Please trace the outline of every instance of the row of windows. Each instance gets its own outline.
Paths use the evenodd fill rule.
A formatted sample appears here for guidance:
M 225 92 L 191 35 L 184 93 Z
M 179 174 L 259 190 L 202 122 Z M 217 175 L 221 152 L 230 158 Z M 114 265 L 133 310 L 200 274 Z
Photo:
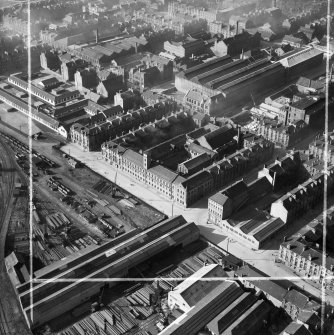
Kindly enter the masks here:
M 23 108 L 15 103 L 4 98 L 2 98 L 3 101 L 9 105 L 15 108 L 20 111 L 29 116 L 29 111 L 28 111 Z M 57 129 L 57 127 L 50 124 L 46 122 L 42 119 L 36 115 L 34 114 L 31 115 L 32 118 L 37 120 L 41 123 L 45 125 L 54 129 Z
M 222 222 L 222 226 L 231 231 L 235 234 L 240 236 L 254 244 L 255 242 L 255 241 L 251 239 L 251 238 L 244 234 L 243 234 L 237 230 L 234 229 L 230 226 L 229 225 Z

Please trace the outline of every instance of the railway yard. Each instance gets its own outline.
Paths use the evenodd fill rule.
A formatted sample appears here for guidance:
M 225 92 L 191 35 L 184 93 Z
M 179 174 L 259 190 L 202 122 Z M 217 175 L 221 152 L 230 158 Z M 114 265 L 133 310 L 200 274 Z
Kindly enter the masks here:
M 164 215 L 137 200 L 127 192 L 100 177 L 84 167 L 75 168 L 69 164 L 69 157 L 54 149 L 51 158 L 33 149 L 31 160 L 34 185 L 33 192 L 33 210 L 32 214 L 33 232 L 33 254 L 35 258 L 34 270 L 75 253 L 88 247 L 92 248 L 134 228 L 146 228 L 162 220 Z M 29 221 L 28 190 L 25 183 L 16 182 L 14 192 L 14 210 L 10 220 L 7 244 L 9 249 L 29 254 Z M 7 134 L 3 134 L 3 138 L 8 142 L 15 154 L 15 158 L 23 173 L 28 176 L 30 171 L 29 158 L 29 148 L 26 144 Z
M 5 335 L 10 334 L 20 334 L 24 335 L 30 333 L 24 320 L 13 288 L 9 280 L 4 264 L 4 249 L 1 247 L 0 254 L 0 290 L 1 294 L 0 305 L 0 333 Z M 12 195 L 14 192 L 15 184 L 15 180 L 21 177 L 20 174 L 15 173 L 15 161 L 14 156 L 10 149 L 0 137 L 0 162 L 1 166 L 0 185 L 0 235 L 1 245 L 5 245 L 6 235 L 10 216 L 14 211 L 14 204 L 12 200 Z
M 32 221 L 33 272 L 59 260 L 79 252 L 89 251 L 106 242 L 135 228 L 144 229 L 153 225 L 164 219 L 165 215 L 140 201 L 124 190 L 96 174 L 84 166 L 75 167 L 70 161 L 70 157 L 57 150 L 50 149 L 56 142 L 49 138 L 39 142 L 39 146 L 30 153 L 26 138 L 20 134 L 19 139 L 1 131 L 0 136 L 1 154 L 0 158 L 1 168 L 1 200 L 0 213 L 1 224 L 7 221 L 6 227 L 2 227 L 1 239 L 6 250 L 1 259 L 14 250 L 22 256 L 29 263 L 30 242 L 29 238 L 30 216 Z M 28 330 L 5 269 L 3 260 L 1 266 L 1 290 L 8 293 L 1 298 L 0 313 L 1 323 L 0 334 L 29 334 Z M 29 177 L 31 172 L 33 181 L 32 206 L 32 216 L 29 215 Z M 25 280 L 29 279 L 29 269 L 24 275 Z M 7 309 L 1 308 L 4 304 L 12 307 Z M 37 140 L 32 142 L 37 145 Z

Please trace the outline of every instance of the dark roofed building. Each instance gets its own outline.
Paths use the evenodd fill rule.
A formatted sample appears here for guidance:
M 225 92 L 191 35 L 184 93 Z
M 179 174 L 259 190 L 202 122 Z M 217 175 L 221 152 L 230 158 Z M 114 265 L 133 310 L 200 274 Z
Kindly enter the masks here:
M 178 165 L 178 172 L 184 175 L 191 175 L 206 167 L 210 165 L 212 161 L 211 157 L 206 153 L 203 153 L 199 155 L 189 159 L 179 164 Z
M 263 320 L 267 319 L 272 309 L 271 305 L 264 300 L 259 300 L 253 305 L 227 328 L 223 334 L 230 335 L 228 334 L 249 335 L 257 335 L 263 327 Z
M 237 320 L 253 306 L 257 302 L 257 298 L 253 294 L 249 292 L 245 292 L 240 296 L 229 306 L 221 312 L 212 320 L 208 323 L 207 328 L 215 335 L 219 335 L 224 334 L 227 329 L 233 322 Z
M 258 32 L 253 35 L 249 34 L 247 31 L 243 31 L 243 32 L 232 37 L 229 37 L 220 42 L 215 46 L 211 50 L 215 53 L 215 49 L 219 47 L 219 55 L 223 56 L 228 55 L 232 57 L 238 56 L 244 52 L 254 49 L 256 49 L 260 47 L 261 36 Z
M 315 96 L 313 97 L 305 97 L 291 103 L 289 109 L 287 120 L 290 124 L 296 121 L 303 120 L 308 126 L 313 126 L 321 124 L 324 119 L 325 102 L 325 98 L 321 96 Z
M 196 142 L 201 145 L 201 146 L 210 150 L 216 150 L 228 143 L 231 142 L 236 134 L 236 130 L 230 125 L 226 125 L 216 130 L 210 132 L 197 139 Z
M 96 89 L 97 93 L 101 95 L 104 98 L 109 99 L 109 100 L 114 98 L 115 94 L 119 91 L 125 89 L 125 85 L 123 82 L 123 78 L 119 76 L 120 77 L 112 76 L 114 77 L 109 77 L 105 80 L 100 81 Z
M 290 185 L 297 177 L 299 170 L 301 166 L 301 161 L 300 156 L 298 151 L 289 151 L 284 157 L 277 159 L 269 165 L 263 167 L 263 169 L 258 172 L 258 178 L 265 177 L 275 190 L 281 189 L 284 185 Z
M 210 221 L 219 221 L 228 218 L 233 212 L 237 210 L 246 203 L 249 199 L 249 194 L 247 186 L 243 180 L 236 182 L 222 191 L 216 194 L 209 198 L 208 203 L 208 217 Z

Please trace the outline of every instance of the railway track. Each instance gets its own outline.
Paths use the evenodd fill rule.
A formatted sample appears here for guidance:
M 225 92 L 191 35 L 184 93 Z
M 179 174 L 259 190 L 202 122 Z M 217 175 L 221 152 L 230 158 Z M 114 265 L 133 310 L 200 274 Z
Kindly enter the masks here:
M 0 300 L 0 334 L 3 335 L 11 334 L 10 330 L 8 326 L 8 322 L 4 311 L 3 302 Z
M 0 221 L 1 240 L 0 249 L 0 260 L 2 261 L 4 257 L 4 245 L 5 239 L 7 232 L 7 228 L 5 224 L 5 220 L 7 215 L 12 198 L 15 182 L 15 174 L 12 169 L 16 166 L 16 162 L 10 149 L 4 142 L 2 138 L 0 138 L 0 160 L 2 168 L 1 181 L 0 187 L 1 193 Z
M 11 286 L 4 264 L 5 246 L 6 237 L 8 228 L 9 218 L 11 214 L 12 199 L 15 183 L 16 168 L 17 166 L 13 153 L 2 137 L 0 137 L 0 162 L 1 166 L 0 185 L 0 335 L 11 335 L 18 334 L 26 335 L 30 333 L 24 321 L 14 290 Z

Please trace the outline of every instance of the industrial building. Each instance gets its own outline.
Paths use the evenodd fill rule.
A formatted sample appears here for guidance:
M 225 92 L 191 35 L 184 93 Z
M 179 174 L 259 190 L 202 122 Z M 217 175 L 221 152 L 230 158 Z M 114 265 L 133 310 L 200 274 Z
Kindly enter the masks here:
M 253 58 L 241 59 L 233 61 L 231 57 L 227 55 L 190 68 L 180 73 L 175 76 L 175 87 L 180 91 L 186 93 L 190 91 L 200 92 L 208 98 L 222 94 L 224 98 L 221 103 L 221 107 L 228 106 L 229 103 L 239 102 L 244 99 L 249 99 L 251 95 L 255 95 L 282 85 L 282 83 L 291 81 L 303 71 L 312 67 L 320 65 L 323 59 L 323 52 L 309 47 L 288 54 L 277 62 L 272 62 L 267 59 L 262 59 L 254 60 Z
M 297 51 L 293 53 L 288 53 L 288 55 L 283 57 L 279 62 L 283 65 L 286 70 L 286 72 L 290 79 L 298 78 L 302 72 L 310 68 L 318 66 L 322 63 L 325 54 L 321 51 L 312 47 L 308 47 Z
M 70 90 L 60 85 L 61 83 L 54 77 L 49 77 L 45 78 L 45 76 L 36 75 L 36 77 L 32 76 L 30 92 L 33 96 L 52 106 L 56 106 L 67 102 L 80 97 L 80 92 L 76 90 Z M 29 93 L 28 76 L 21 73 L 17 74 L 13 74 L 8 77 L 8 83 L 9 83 Z
M 209 97 L 223 95 L 224 97 L 221 107 L 226 106 L 228 102 L 232 103 L 250 97 L 250 94 L 256 94 L 276 85 L 285 81 L 285 70 L 281 63 L 272 63 L 266 59 L 255 60 L 251 59 L 242 59 L 234 61 L 230 56 L 224 56 L 190 68 L 180 73 L 175 76 L 175 87 L 180 91 L 186 93 L 190 90 L 195 90 L 201 92 Z
M 187 312 L 204 298 L 206 294 L 221 284 L 223 278 L 227 278 L 228 276 L 219 264 L 211 264 L 203 267 L 187 278 L 172 291 L 168 292 L 168 302 L 169 308 L 173 309 L 176 308 L 180 310 L 185 313 Z M 209 278 L 211 279 L 205 282 L 205 278 Z M 217 280 L 211 280 L 215 277 L 217 277 Z
M 256 250 L 260 249 L 278 233 L 285 227 L 285 223 L 279 218 L 272 217 L 266 216 L 262 213 L 258 213 L 257 215 L 247 220 L 239 221 L 235 221 L 231 219 L 227 220 L 222 220 L 217 223 L 217 226 L 231 237 L 247 247 Z
M 227 307 L 240 296 L 242 295 L 243 291 L 235 281 L 226 280 L 224 281 L 209 293 L 195 306 L 186 313 L 182 315 L 162 331 L 159 335 L 174 335 L 195 334 L 205 326 L 222 310 Z
M 0 88 L 0 100 L 5 103 L 30 117 L 35 120 L 56 131 L 58 130 L 59 125 L 59 121 L 58 121 L 47 115 L 41 112 L 36 108 L 31 106 L 29 109 L 28 103 L 27 103 L 16 96 L 13 95 L 4 90 L 5 89 Z
M 142 51 L 148 43 L 145 38 L 141 37 L 138 38 L 133 36 L 120 39 L 116 39 L 108 42 L 98 43 L 97 45 L 84 47 L 79 49 L 74 49 L 71 53 L 76 56 L 96 66 L 104 66 L 110 64 L 112 60 L 116 59 L 136 53 Z
M 108 282 L 87 281 L 91 278 L 121 278 L 128 275 L 131 268 L 170 248 L 182 247 L 198 239 L 199 231 L 195 223 L 187 223 L 181 215 L 163 221 L 144 231 L 133 230 L 85 254 L 73 259 L 64 259 L 55 264 L 59 266 L 52 265 L 43 269 L 35 278 L 41 281 L 35 284 L 31 293 L 29 282 L 16 287 L 20 302 L 28 323 L 31 327 L 35 327 L 67 312 L 99 293 L 101 288 L 105 285 L 116 285 L 115 281 Z M 72 278 L 76 280 L 60 282 L 60 279 Z M 32 306 L 30 298 L 31 294 L 34 300 Z M 33 319 L 30 319 L 32 310 L 33 308 Z
M 215 335 L 250 334 L 257 334 L 258 330 L 263 326 L 262 320 L 265 319 L 272 310 L 272 306 L 264 300 L 260 300 L 251 293 L 247 293 L 242 290 L 237 282 L 228 279 L 209 282 L 200 283 L 202 277 L 212 272 L 214 277 L 219 275 L 214 265 L 206 269 L 206 267 L 199 270 L 197 279 L 191 278 L 192 285 L 184 282 L 180 284 L 180 288 L 176 287 L 176 291 L 185 291 L 185 298 L 191 305 L 184 304 L 186 311 L 172 323 L 163 330 L 160 334 L 161 335 L 195 334 L 206 327 Z M 173 299 L 175 297 L 178 303 L 173 305 L 176 308 L 184 303 L 184 298 L 178 299 L 181 295 L 174 294 Z

